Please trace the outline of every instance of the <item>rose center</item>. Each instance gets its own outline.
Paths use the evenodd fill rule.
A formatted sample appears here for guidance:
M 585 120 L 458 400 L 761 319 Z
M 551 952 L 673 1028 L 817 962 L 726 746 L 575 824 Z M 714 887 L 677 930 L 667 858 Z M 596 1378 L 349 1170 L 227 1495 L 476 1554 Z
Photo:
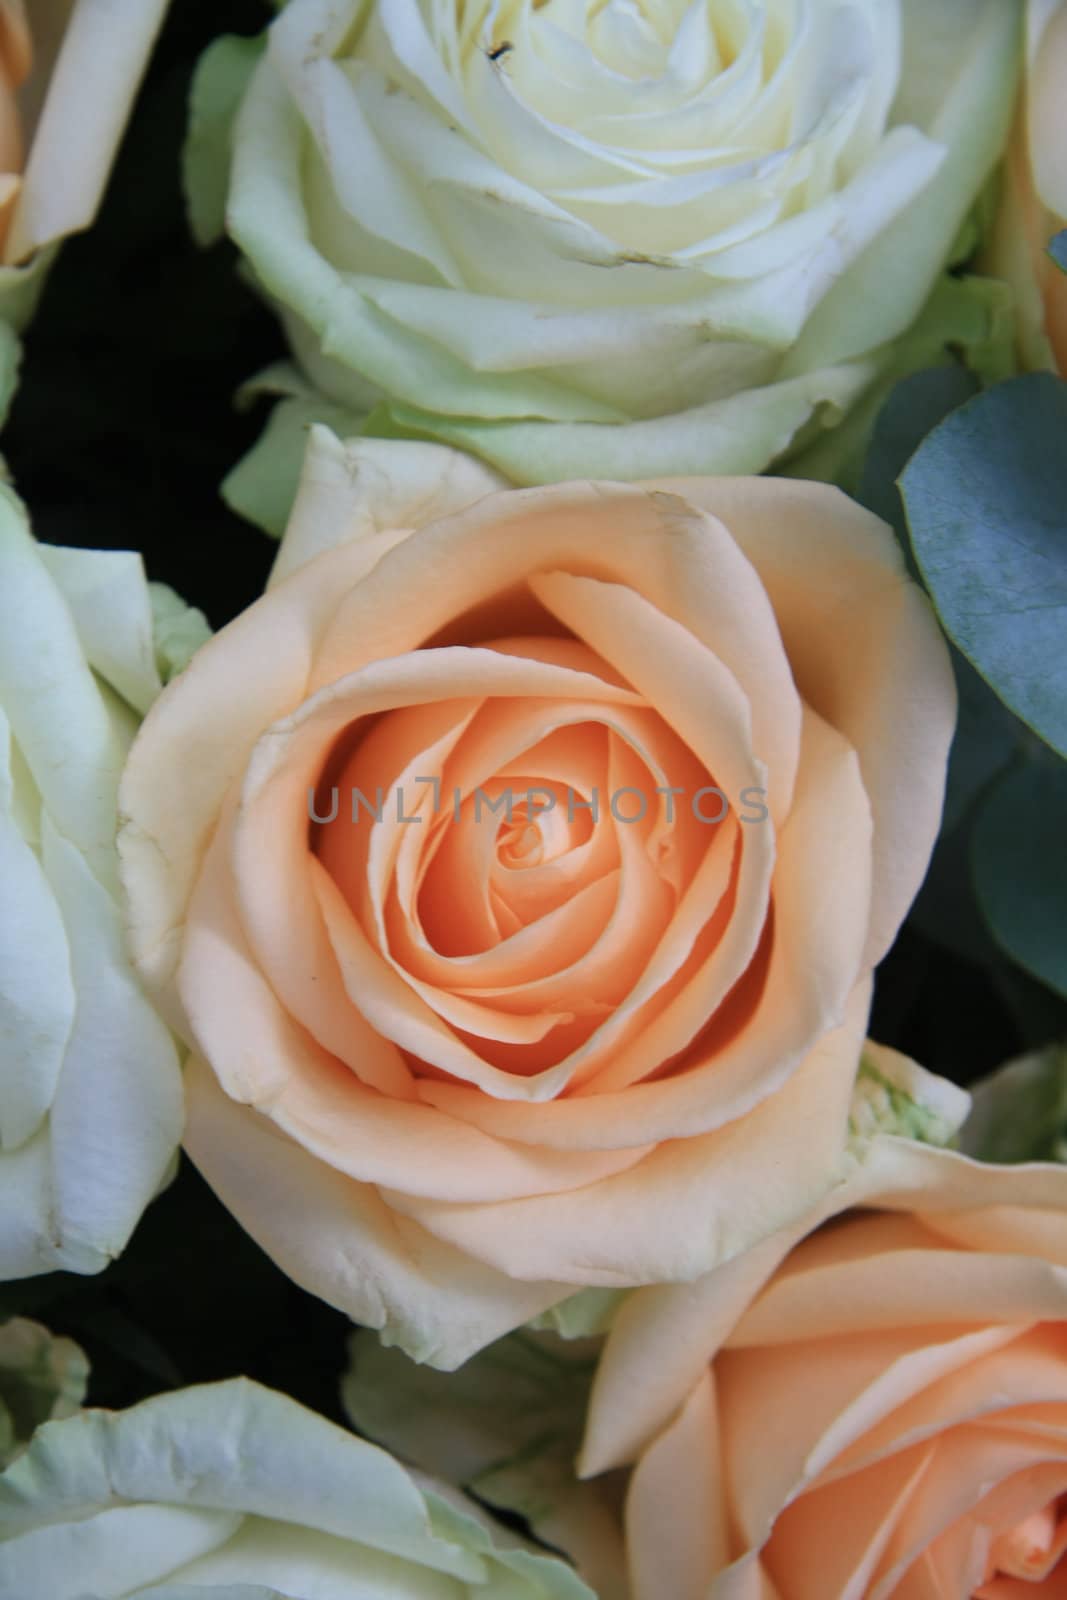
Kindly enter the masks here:
M 517 817 L 512 824 L 503 824 L 498 832 L 497 857 L 502 866 L 518 868 L 540 865 L 544 855 L 543 842 L 540 830 L 534 823 Z
M 1040 1586 L 1040 1592 L 1046 1592 L 1046 1581 L 1053 1586 L 1047 1592 L 1059 1595 L 1065 1592 L 1062 1586 L 1067 1578 L 1067 1561 L 1063 1558 L 1067 1545 L 1067 1495 L 1061 1495 L 997 1536 L 990 1551 L 985 1580 L 974 1600 L 984 1600 L 985 1594 L 998 1595 L 997 1579 L 1016 1579 Z

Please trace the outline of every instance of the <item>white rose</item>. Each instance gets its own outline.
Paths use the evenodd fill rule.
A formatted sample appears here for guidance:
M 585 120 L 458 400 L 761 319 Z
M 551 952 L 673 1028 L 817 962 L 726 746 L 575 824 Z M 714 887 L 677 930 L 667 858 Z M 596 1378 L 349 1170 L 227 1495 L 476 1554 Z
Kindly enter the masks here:
M 299 363 L 328 400 L 361 411 L 381 401 L 381 426 L 425 434 L 474 451 L 519 483 L 760 471 L 786 451 L 809 420 L 836 417 L 870 386 L 932 292 L 1006 135 L 1022 49 L 1018 0 L 698 0 L 611 0 L 605 5 L 529 0 L 460 6 L 452 0 L 290 0 L 258 56 L 247 40 L 222 40 L 207 58 L 195 93 L 188 167 L 195 225 L 205 238 L 225 222 L 284 318 Z M 228 194 L 217 141 L 236 107 Z
M 392 1457 L 283 1396 L 244 1379 L 149 1398 L 125 1413 L 90 1412 L 42 1427 L 27 1453 L 0 1479 L 0 1600 L 87 1600 L 149 1600 L 368 1600 L 389 1595 L 401 1600 L 592 1600 L 592 1592 L 563 1562 L 496 1539 L 473 1511 L 430 1482 L 417 1483 Z
M 37 546 L 21 505 L 10 490 L 0 486 L 0 881 L 5 889 L 0 926 L 0 1280 L 61 1269 L 97 1271 L 122 1250 L 140 1214 L 165 1177 L 181 1134 L 181 1081 L 174 1041 L 138 986 L 128 962 L 117 895 L 116 816 L 118 778 L 140 717 L 161 688 L 153 641 L 151 598 L 139 555 Z

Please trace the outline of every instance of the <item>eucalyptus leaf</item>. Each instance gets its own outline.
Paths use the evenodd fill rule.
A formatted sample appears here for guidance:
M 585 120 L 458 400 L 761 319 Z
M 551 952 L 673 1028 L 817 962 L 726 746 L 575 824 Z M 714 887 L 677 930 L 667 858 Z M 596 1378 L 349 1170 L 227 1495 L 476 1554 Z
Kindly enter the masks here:
M 1067 817 L 1067 766 L 1044 759 L 1032 759 L 998 780 L 979 809 L 972 837 L 972 863 L 977 896 L 990 930 L 998 945 L 1027 971 L 1067 998 L 1067 851 L 1064 847 L 1064 824 Z
M 1067 228 L 1059 232 L 1051 239 L 1047 248 L 1050 256 L 1053 260 L 1063 271 L 1067 272 Z
M 969 401 L 934 429 L 910 461 L 900 480 L 913 548 L 924 579 L 947 632 L 1001 699 L 1060 754 L 1067 755 L 1067 453 L 1067 383 L 1047 373 L 1028 375 L 994 387 Z

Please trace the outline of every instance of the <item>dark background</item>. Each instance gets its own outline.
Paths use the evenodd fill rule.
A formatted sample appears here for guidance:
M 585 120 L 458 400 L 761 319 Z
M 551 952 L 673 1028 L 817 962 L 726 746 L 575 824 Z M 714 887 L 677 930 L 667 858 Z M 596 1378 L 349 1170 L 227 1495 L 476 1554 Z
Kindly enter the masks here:
M 182 0 L 173 7 L 140 97 L 97 226 L 65 246 L 27 338 L 23 377 L 4 436 L 4 455 L 41 538 L 65 544 L 140 549 L 150 577 L 170 583 L 220 627 L 261 592 L 274 552 L 273 542 L 228 512 L 218 494 L 219 481 L 256 438 L 267 415 L 262 405 L 240 413 L 232 401 L 238 385 L 284 352 L 276 322 L 235 274 L 235 254 L 227 244 L 200 252 L 186 230 L 178 162 L 190 74 L 200 53 L 220 32 L 257 33 L 270 13 L 258 0 Z M 125 1255 L 99 1278 L 63 1274 L 0 1287 L 0 1310 L 33 1314 L 82 1341 L 93 1361 L 92 1401 L 121 1406 L 163 1387 L 247 1373 L 335 1417 L 347 1319 L 291 1284 L 238 1228 L 186 1161 L 178 1178 L 149 1210 Z M 1065 1008 L 996 954 L 966 893 L 951 842 L 939 852 L 926 892 L 880 973 L 871 1036 L 904 1050 L 937 1071 L 966 1084 L 1018 1051 L 1063 1029 Z

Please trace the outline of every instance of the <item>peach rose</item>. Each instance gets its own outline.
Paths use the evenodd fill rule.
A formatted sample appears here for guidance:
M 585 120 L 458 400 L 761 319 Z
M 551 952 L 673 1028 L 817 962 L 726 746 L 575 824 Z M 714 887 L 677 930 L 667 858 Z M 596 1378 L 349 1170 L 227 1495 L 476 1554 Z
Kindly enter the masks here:
M 30 287 L 6 269 L 24 266 L 35 254 L 89 224 L 95 214 L 153 42 L 169 0 L 111 0 L 105 5 L 79 0 L 0 0 L 0 289 L 5 317 L 20 324 L 31 305 Z
M 690 1279 L 787 1222 L 827 1188 L 841 1159 L 849 1095 L 866 1021 L 871 973 L 915 894 L 936 832 L 954 707 L 950 672 L 940 636 L 884 525 L 831 488 L 792 481 L 705 479 L 655 486 L 583 484 L 504 492 L 488 469 L 440 445 L 336 439 L 314 432 L 299 497 L 268 593 L 205 646 L 148 715 L 123 780 L 121 849 L 135 963 L 194 1050 L 187 1074 L 190 1154 L 224 1202 L 292 1277 L 420 1357 L 448 1366 L 579 1287 Z
M 1063 0 L 1027 0 L 1027 72 L 1003 172 L 1001 200 L 987 265 L 1013 285 L 1017 295 L 1020 353 L 1024 365 L 1033 369 L 1050 368 L 1067 377 L 1067 276 L 1046 253 L 1050 239 L 1067 225 L 1067 3 Z
M 0 0 L 0 229 L 5 227 L 18 185 L 23 159 L 21 128 L 16 96 L 19 87 L 28 75 L 31 58 L 31 47 L 28 25 L 22 0 Z
M 591 1402 L 582 1469 L 587 1474 L 636 1460 L 625 1511 L 633 1600 L 904 1600 L 1053 1600 L 1067 1587 L 1067 1292 L 1067 1169 L 1057 1166 L 994 1167 L 898 1138 L 878 1137 L 843 1187 L 802 1225 L 766 1242 L 691 1286 L 637 1291 L 624 1303 L 607 1341 Z M 807 1228 L 850 1205 L 856 1208 L 801 1238 Z

